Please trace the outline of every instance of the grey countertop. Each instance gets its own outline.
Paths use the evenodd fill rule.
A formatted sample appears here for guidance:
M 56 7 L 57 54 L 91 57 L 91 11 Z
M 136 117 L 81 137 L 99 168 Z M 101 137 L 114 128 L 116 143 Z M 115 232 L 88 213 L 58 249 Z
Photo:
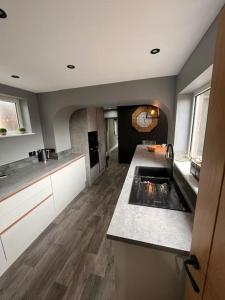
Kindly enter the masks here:
M 155 248 L 168 251 L 176 252 L 181 254 L 188 255 L 190 251 L 191 245 L 192 233 L 193 215 L 190 213 L 186 213 L 179 211 L 134 205 L 128 203 L 132 185 L 135 168 L 137 166 L 162 167 L 167 167 L 167 162 L 163 153 L 151 153 L 146 150 L 146 146 L 139 145 L 136 150 L 127 175 L 110 224 L 107 233 L 108 238 Z
M 4 179 L 1 179 L 0 184 L 0 202 L 30 185 L 38 180 L 47 176 L 51 174 L 65 166 L 70 163 L 84 156 L 83 154 L 71 154 L 66 157 L 59 160 L 50 159 L 47 163 L 36 163 L 27 167 L 19 169 Z

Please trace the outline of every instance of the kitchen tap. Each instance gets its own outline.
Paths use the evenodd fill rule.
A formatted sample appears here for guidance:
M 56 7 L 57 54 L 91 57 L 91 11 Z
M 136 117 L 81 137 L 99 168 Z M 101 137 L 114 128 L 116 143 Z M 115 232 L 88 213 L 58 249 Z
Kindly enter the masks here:
M 174 158 L 174 153 L 173 146 L 172 144 L 168 144 L 167 147 L 166 154 L 166 158 L 169 162 L 169 169 L 170 177 L 172 180 L 173 176 L 173 172 Z

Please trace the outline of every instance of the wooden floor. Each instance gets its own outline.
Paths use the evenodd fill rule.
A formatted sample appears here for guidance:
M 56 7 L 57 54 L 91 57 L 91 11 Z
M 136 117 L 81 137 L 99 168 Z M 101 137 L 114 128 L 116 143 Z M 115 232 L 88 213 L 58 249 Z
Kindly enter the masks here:
M 112 250 L 110 241 L 106 239 L 106 232 L 111 218 L 127 172 L 128 166 L 124 165 L 120 165 L 113 160 L 110 162 L 110 166 L 91 188 L 85 190 L 55 219 L 43 233 L 11 267 L 0 279 L 0 299 L 55 299 L 81 299 L 83 300 L 100 299 L 104 300 L 111 299 L 114 292 L 114 271 Z

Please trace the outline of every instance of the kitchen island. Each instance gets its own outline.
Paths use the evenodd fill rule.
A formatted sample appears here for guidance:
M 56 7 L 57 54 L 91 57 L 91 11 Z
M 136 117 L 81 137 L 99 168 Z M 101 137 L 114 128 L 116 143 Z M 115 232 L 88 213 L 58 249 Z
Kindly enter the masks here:
M 159 208 L 135 205 L 129 204 L 129 200 L 136 166 L 159 167 L 163 168 L 168 167 L 164 153 L 148 152 L 145 146 L 139 145 L 136 149 L 113 216 L 107 232 L 107 237 L 113 240 L 113 245 L 115 257 L 116 275 L 116 299 L 145 299 L 162 300 L 167 299 L 176 300 L 181 299 L 183 290 L 184 282 L 183 261 L 189 254 L 191 246 L 193 215 L 192 213 L 178 211 Z

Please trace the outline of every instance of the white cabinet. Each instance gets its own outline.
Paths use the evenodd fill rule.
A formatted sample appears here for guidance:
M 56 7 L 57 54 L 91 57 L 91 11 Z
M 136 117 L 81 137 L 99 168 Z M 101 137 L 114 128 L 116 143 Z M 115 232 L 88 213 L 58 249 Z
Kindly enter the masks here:
M 7 262 L 9 265 L 18 258 L 23 251 L 32 243 L 49 224 L 53 220 L 54 216 L 54 208 L 53 197 L 51 196 L 42 202 L 41 201 L 40 205 L 35 207 L 32 211 L 6 231 L 1 236 L 7 260 Z
M 6 268 L 6 264 L 7 264 L 4 252 L 2 245 L 1 238 L 0 239 L 0 277 Z
M 53 220 L 85 187 L 86 183 L 85 156 L 71 163 L 52 174 L 34 183 L 28 187 L 1 202 L 0 203 L 0 276 L 29 246 Z
M 52 194 L 52 190 L 51 185 L 50 176 L 42 179 L 33 184 L 21 191 L 6 199 L 0 203 L 0 234 L 6 229 L 23 216 L 27 213 L 34 207 L 40 203 L 45 198 Z
M 55 207 L 56 211 L 56 215 L 60 213 L 81 191 L 85 188 L 86 182 L 85 157 L 83 157 L 65 167 L 51 175 L 52 186 L 54 198 Z

